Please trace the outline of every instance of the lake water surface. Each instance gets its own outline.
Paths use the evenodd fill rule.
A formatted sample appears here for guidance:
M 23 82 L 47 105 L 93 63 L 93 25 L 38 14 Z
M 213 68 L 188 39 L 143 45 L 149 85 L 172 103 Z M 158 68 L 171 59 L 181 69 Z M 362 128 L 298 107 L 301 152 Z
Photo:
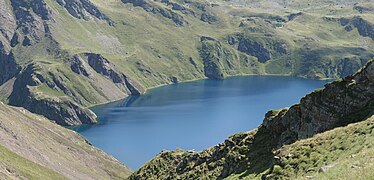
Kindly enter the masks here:
M 96 107 L 92 109 L 98 116 L 100 123 L 96 125 L 86 125 L 75 129 L 93 144 L 115 157 L 134 170 L 140 167 L 163 149 L 172 150 L 177 148 L 201 150 L 222 142 L 229 136 L 238 132 L 248 131 L 257 127 L 262 121 L 265 113 L 269 110 L 287 107 L 299 102 L 300 98 L 317 88 L 321 87 L 328 81 L 311 80 L 292 77 L 262 76 L 246 76 L 244 77 L 232 77 L 223 81 L 205 80 L 169 85 L 153 89 L 142 96 L 132 96 L 124 100 Z

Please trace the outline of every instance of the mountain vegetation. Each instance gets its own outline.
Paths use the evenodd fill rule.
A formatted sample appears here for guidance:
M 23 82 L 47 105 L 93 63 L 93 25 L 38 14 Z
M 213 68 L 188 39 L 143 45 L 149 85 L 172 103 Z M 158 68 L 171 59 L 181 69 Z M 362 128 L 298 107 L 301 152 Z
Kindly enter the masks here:
M 201 1 L 193 0 L 117 0 L 0 0 L 0 84 L 1 100 L 7 104 L 23 107 L 34 113 L 40 114 L 62 125 L 75 125 L 97 123 L 96 117 L 88 108 L 94 105 L 121 99 L 129 95 L 141 94 L 150 88 L 162 85 L 203 78 L 223 79 L 228 76 L 258 74 L 264 75 L 271 74 L 297 76 L 311 78 L 337 78 L 344 77 L 356 71 L 374 56 L 373 48 L 373 3 L 365 1 L 331 1 L 319 0 L 311 2 L 303 0 L 289 1 L 268 0 L 262 1 L 252 0 L 244 1 L 232 0 L 228 1 L 214 0 Z

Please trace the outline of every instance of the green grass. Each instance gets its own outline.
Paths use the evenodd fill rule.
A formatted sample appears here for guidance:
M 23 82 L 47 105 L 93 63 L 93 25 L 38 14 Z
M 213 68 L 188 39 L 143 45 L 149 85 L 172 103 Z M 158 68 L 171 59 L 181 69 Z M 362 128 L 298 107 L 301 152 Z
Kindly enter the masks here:
M 58 97 L 65 96 L 65 94 L 63 92 L 49 88 L 47 85 L 43 84 L 39 86 L 37 86 L 35 90 L 39 91 L 37 92 L 42 92 L 44 96 L 45 95 L 47 96 Z
M 290 145 L 285 146 L 277 150 L 276 155 L 280 157 L 280 161 L 269 177 L 281 177 L 295 179 L 306 179 L 306 177 L 313 177 L 319 179 L 352 179 L 369 179 L 374 178 L 374 172 L 370 170 L 374 167 L 374 158 L 373 154 L 374 140 L 374 118 L 369 118 L 368 120 L 358 123 L 339 128 L 320 134 L 316 135 L 312 138 L 299 141 Z M 326 168 L 325 172 L 321 172 L 322 167 Z

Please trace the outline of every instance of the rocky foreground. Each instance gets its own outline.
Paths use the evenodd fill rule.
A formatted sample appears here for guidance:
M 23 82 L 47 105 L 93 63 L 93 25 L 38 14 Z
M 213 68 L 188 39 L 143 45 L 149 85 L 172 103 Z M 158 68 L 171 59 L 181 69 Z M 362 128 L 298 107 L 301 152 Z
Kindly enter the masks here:
M 374 172 L 369 170 L 374 167 L 374 118 L 370 116 L 374 115 L 374 64 L 372 60 L 366 66 L 356 73 L 341 80 L 326 84 L 324 88 L 307 95 L 301 99 L 300 103 L 289 108 L 276 111 L 269 111 L 266 115 L 263 123 L 256 129 L 250 132 L 236 134 L 232 136 L 223 143 L 203 151 L 199 152 L 177 150 L 162 152 L 129 177 L 131 179 L 189 179 L 204 178 L 209 179 L 238 178 L 263 178 L 267 179 L 288 178 L 335 178 L 339 177 L 344 178 L 352 177 L 365 179 L 374 177 Z
M 0 179 L 124 179 L 132 172 L 116 159 L 91 145 L 81 136 L 75 132 L 60 126 L 43 117 L 33 114 L 22 108 L 11 107 L 0 103 Z

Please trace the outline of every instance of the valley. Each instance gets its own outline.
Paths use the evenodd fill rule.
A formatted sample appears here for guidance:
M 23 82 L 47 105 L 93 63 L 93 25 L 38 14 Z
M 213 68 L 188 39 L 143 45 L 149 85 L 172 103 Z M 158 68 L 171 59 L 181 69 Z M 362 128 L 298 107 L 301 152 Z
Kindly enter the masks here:
M 373 179 L 373 138 L 374 22 L 374 1 L 370 0 L 295 0 L 291 1 L 275 0 L 0 0 L 0 179 L 289 179 Z M 124 162 L 123 163 L 93 145 L 98 146 Z M 143 154 L 143 159 L 136 159 Z M 132 159 L 123 158 L 130 155 Z
M 277 109 L 289 106 L 298 102 L 301 97 L 314 90 L 321 87 L 329 81 L 312 80 L 282 76 L 246 76 L 244 77 L 230 77 L 223 81 L 211 80 L 202 80 L 165 86 L 153 89 L 141 96 L 130 96 L 124 100 L 91 108 L 97 114 L 99 123 L 92 125 L 84 125 L 73 129 L 89 140 L 92 144 L 109 153 L 134 170 L 139 168 L 153 157 L 163 150 L 181 149 L 199 151 L 215 145 L 223 141 L 228 137 L 238 132 L 243 132 L 256 128 L 260 125 L 265 113 L 270 109 Z

